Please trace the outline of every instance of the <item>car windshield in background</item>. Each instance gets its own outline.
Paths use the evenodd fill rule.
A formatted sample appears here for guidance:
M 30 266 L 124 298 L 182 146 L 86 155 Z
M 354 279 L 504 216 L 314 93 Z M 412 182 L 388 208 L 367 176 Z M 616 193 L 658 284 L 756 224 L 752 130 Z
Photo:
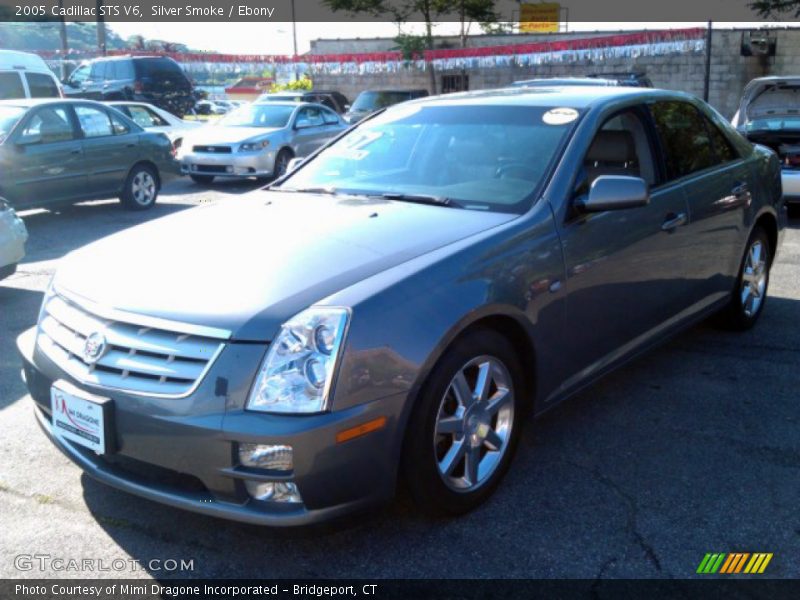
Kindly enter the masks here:
M 342 193 L 394 197 L 411 201 L 426 197 L 470 209 L 504 212 L 523 212 L 530 204 L 532 195 L 541 185 L 552 162 L 577 119 L 578 113 L 569 109 L 560 109 L 568 118 L 554 119 L 547 108 L 519 106 L 410 106 L 393 109 L 357 127 L 290 176 L 280 188 L 294 191 L 323 189 Z
M 16 106 L 0 106 L 0 143 L 3 141 L 19 120 L 24 114 L 26 110 L 25 108 Z
M 408 100 L 411 96 L 406 92 L 364 92 L 357 97 L 351 109 L 355 111 L 373 111 L 399 103 Z
M 237 109 L 229 113 L 217 121 L 217 125 L 237 127 L 251 127 L 280 128 L 286 126 L 291 115 L 296 107 L 288 106 L 258 104 L 252 104 Z
M 765 131 L 800 130 L 800 116 L 791 115 L 781 116 L 763 118 L 757 118 L 747 123 L 746 126 L 747 131 L 753 132 L 758 131 Z

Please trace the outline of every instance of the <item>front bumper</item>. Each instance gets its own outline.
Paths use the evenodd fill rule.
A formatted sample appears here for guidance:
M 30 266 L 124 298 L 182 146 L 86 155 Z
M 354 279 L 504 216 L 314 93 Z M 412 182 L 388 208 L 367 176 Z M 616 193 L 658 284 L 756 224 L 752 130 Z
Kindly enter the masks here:
M 180 156 L 181 170 L 182 175 L 200 175 L 234 177 L 269 177 L 273 175 L 276 154 L 274 150 L 262 152 L 201 153 L 186 149 L 185 153 Z
M 213 516 L 261 525 L 292 526 L 324 521 L 390 499 L 394 494 L 405 392 L 340 411 L 308 416 L 274 415 L 243 411 L 244 402 L 251 379 L 266 348 L 253 344 L 229 344 L 195 392 L 185 399 L 143 398 L 87 386 L 69 377 L 36 348 L 34 327 L 18 337 L 18 348 L 22 357 L 24 377 L 32 397 L 37 421 L 54 444 L 69 458 L 95 479 L 120 489 L 165 504 Z M 116 450 L 101 456 L 52 434 L 50 416 L 50 385 L 60 378 L 92 394 L 110 397 L 114 403 L 113 434 Z M 238 443 L 283 444 L 293 446 L 294 469 L 289 472 L 262 471 L 238 465 Z M 291 481 L 297 484 L 303 503 L 262 502 L 248 497 L 243 481 Z M 343 443 L 336 443 L 337 433 L 381 416 L 388 418 L 385 428 Z
M 785 201 L 788 204 L 795 204 L 800 203 L 800 170 L 782 170 L 782 184 Z
M 0 274 L 5 269 L 12 271 L 11 267 L 22 260 L 25 255 L 25 244 L 28 238 L 28 233 L 23 221 L 17 216 L 13 210 L 4 210 L 0 212 Z

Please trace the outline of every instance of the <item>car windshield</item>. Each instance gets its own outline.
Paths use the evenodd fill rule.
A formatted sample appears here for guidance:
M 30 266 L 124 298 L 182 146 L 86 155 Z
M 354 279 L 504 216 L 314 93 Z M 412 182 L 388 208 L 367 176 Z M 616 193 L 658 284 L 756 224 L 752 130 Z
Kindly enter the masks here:
M 0 106 L 0 144 L 3 141 L 24 114 L 26 110 L 25 108 L 16 106 Z
M 385 91 L 382 92 L 375 91 L 371 92 L 362 92 L 356 99 L 352 106 L 351 110 L 360 111 L 372 111 L 408 100 L 410 96 L 408 92 L 397 91 L 399 92 Z
M 295 107 L 287 106 L 260 104 L 252 104 L 235 109 L 217 121 L 217 125 L 237 127 L 253 127 L 276 128 L 285 127 Z
M 470 209 L 504 212 L 522 212 L 528 207 L 578 117 L 579 112 L 561 108 L 556 117 L 547 108 L 520 106 L 431 106 L 408 105 L 395 108 L 357 127 L 292 174 L 278 189 L 295 191 L 318 190 L 360 195 L 381 196 L 411 201 L 428 200 Z
M 771 131 L 794 130 L 800 130 L 800 115 L 785 115 L 783 116 L 777 116 L 766 118 L 757 118 L 748 122 L 746 126 L 747 131 L 755 132 L 756 131 Z

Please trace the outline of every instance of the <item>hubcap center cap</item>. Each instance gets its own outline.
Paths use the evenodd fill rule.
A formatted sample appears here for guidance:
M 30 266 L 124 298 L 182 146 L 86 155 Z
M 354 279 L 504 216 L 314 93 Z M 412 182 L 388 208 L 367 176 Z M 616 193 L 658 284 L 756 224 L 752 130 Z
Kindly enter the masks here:
M 490 428 L 488 422 L 477 415 L 472 415 L 467 419 L 466 426 L 466 430 L 470 445 L 474 447 L 482 445 L 488 435 Z

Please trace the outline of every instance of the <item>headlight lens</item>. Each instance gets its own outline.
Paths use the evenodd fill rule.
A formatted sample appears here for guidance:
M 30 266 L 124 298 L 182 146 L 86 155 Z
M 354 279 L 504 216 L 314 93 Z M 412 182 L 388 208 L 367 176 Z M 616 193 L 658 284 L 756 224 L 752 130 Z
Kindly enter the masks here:
M 269 146 L 269 140 L 261 140 L 263 141 L 245 143 L 241 144 L 239 148 L 240 151 L 245 152 L 259 151 L 264 149 Z
M 326 410 L 337 365 L 344 339 L 349 318 L 349 309 L 333 307 L 311 307 L 286 322 L 271 345 L 257 375 L 247 403 L 248 410 L 281 413 L 314 413 Z

